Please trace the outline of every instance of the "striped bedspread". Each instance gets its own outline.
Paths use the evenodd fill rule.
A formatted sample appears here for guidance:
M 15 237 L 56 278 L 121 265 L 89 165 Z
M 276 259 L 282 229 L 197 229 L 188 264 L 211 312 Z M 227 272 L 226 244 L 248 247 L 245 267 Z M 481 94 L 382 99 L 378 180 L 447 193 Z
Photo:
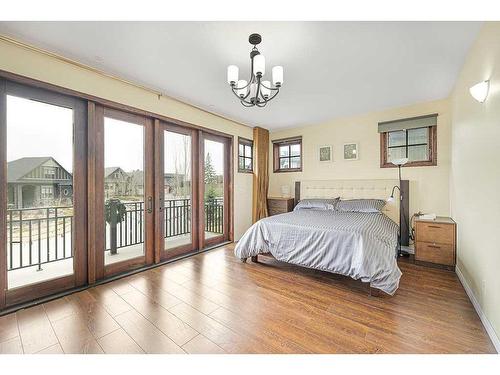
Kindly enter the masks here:
M 306 267 L 344 275 L 369 283 L 374 287 L 392 295 L 397 290 L 401 273 L 397 265 L 396 254 L 398 226 L 384 214 L 351 212 L 341 212 L 329 210 L 318 210 L 308 209 L 274 216 L 260 220 L 249 228 L 237 244 L 234 251 L 236 256 L 241 259 L 269 252 L 278 260 Z

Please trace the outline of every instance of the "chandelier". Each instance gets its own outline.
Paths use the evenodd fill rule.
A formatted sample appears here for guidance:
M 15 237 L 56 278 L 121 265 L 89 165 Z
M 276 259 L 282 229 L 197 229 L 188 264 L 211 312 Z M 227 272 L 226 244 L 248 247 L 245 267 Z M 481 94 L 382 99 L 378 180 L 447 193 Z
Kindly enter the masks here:
M 283 66 L 276 66 L 272 68 L 272 86 L 270 81 L 262 79 L 265 73 L 265 57 L 257 50 L 257 45 L 261 43 L 262 39 L 259 34 L 250 34 L 249 41 L 253 47 L 250 53 L 251 63 L 251 71 L 249 81 L 242 79 L 238 81 L 239 70 L 237 66 L 233 65 L 228 66 L 227 71 L 227 79 L 232 91 L 244 107 L 264 107 L 266 104 L 277 96 L 283 83 Z

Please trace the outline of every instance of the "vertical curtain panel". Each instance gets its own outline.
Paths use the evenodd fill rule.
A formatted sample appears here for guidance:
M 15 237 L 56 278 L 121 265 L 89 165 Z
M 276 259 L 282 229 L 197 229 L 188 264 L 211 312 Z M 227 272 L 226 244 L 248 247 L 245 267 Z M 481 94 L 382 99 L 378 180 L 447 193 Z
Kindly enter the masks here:
M 253 191 L 252 214 L 252 218 L 254 223 L 259 220 L 268 216 L 267 199 L 269 180 L 269 134 L 268 130 L 256 126 L 253 130 L 254 153 L 253 178 Z

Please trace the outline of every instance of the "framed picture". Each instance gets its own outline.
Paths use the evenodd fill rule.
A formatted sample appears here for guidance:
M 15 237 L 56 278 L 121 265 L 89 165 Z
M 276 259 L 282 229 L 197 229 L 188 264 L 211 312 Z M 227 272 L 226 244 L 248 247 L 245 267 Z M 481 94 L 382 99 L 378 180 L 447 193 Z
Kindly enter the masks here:
M 347 143 L 343 145 L 344 149 L 344 160 L 357 160 L 358 158 L 358 144 L 356 143 Z
M 333 159 L 333 153 L 332 146 L 326 145 L 328 146 L 320 146 L 319 149 L 319 161 L 322 162 L 331 162 Z

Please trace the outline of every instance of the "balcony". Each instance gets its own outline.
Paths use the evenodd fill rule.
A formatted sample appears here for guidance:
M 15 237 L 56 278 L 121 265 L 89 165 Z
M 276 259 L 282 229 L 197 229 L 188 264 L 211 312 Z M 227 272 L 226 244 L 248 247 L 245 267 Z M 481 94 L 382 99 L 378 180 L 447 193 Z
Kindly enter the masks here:
M 13 288 L 73 273 L 73 207 L 53 207 L 14 209 L 7 209 L 7 252 L 8 286 Z M 105 257 L 107 265 L 135 257 L 142 251 L 144 240 L 144 202 L 140 201 L 123 202 L 123 211 L 117 220 L 107 220 L 105 235 Z M 190 199 L 170 199 L 165 201 L 164 216 L 164 225 L 165 249 L 191 242 L 191 218 L 192 208 Z M 209 238 L 223 233 L 223 198 L 216 198 L 205 203 L 205 237 Z

